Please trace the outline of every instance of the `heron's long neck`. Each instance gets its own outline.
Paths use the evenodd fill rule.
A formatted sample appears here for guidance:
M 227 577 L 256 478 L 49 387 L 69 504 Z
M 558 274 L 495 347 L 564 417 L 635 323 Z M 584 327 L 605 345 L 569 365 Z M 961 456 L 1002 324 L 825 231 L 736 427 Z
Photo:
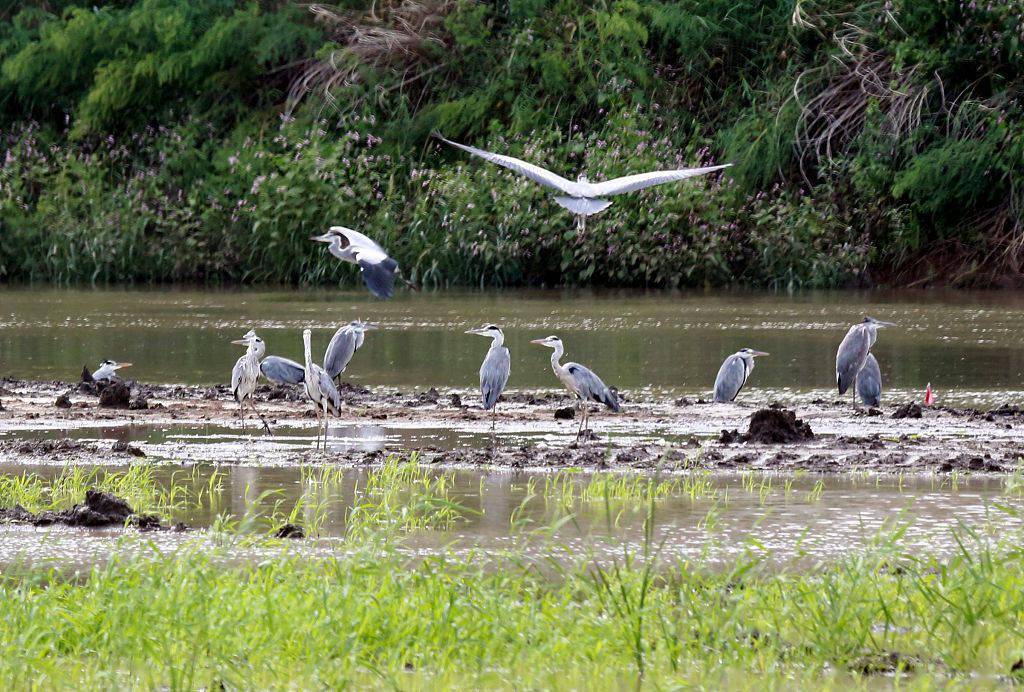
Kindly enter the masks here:
M 554 371 L 558 372 L 561 368 L 560 360 L 564 353 L 564 348 L 561 343 L 557 343 L 553 349 L 551 356 L 551 364 Z
M 305 366 L 307 371 L 312 370 L 311 343 L 310 338 L 304 336 L 304 348 Z
M 867 330 L 868 335 L 869 339 L 869 349 L 873 346 L 877 339 L 877 327 L 874 325 L 868 325 Z
M 348 259 L 342 250 L 341 239 L 337 237 L 335 237 L 329 246 L 329 252 L 334 256 L 338 258 L 343 260 Z
M 504 337 L 502 333 L 498 333 L 492 336 L 492 344 L 490 348 L 491 350 L 495 350 L 502 347 L 504 341 Z

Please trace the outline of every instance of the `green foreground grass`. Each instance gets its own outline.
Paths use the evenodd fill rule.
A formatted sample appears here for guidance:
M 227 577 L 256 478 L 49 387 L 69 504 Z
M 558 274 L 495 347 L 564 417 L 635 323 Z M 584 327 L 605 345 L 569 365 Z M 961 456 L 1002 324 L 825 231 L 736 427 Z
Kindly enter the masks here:
M 554 688 L 596 688 L 698 686 L 717 688 L 849 687 L 898 682 L 912 688 L 1006 686 L 1024 652 L 1024 556 L 1017 533 L 993 542 L 965 527 L 948 538 L 959 549 L 948 559 L 914 555 L 901 548 L 898 528 L 866 551 L 811 568 L 782 566 L 758 545 L 726 568 L 703 561 L 672 563 L 652 542 L 611 562 L 578 555 L 571 564 L 555 562 L 528 540 L 500 554 L 413 556 L 402 548 L 405 538 L 423 529 L 451 526 L 462 510 L 448 497 L 446 476 L 393 458 L 368 477 L 350 510 L 348 531 L 327 558 L 266 537 L 252 520 L 217 521 L 209 533 L 166 555 L 155 546 L 140 553 L 135 540 L 108 563 L 79 574 L 28 566 L 6 570 L 0 581 L 0 678 L 13 688 L 86 686 L 92 688 L 312 688 L 351 685 L 411 688 L 446 686 Z M 631 498 L 652 527 L 657 509 L 657 480 L 645 486 L 598 477 L 581 489 L 602 496 L 607 507 Z M 322 470 L 307 478 L 313 496 L 340 479 L 340 471 Z M 556 501 L 567 493 L 564 479 L 535 488 Z M 262 561 L 240 563 L 233 547 L 264 549 Z M 311 500 L 302 513 L 315 520 L 322 505 Z

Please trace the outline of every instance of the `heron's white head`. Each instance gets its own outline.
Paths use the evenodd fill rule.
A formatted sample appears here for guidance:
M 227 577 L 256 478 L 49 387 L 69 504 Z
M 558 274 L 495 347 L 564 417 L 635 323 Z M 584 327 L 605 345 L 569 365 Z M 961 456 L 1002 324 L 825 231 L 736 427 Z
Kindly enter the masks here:
M 367 323 L 358 319 L 350 322 L 349 325 L 353 330 L 360 331 L 365 331 L 378 329 L 379 325 L 372 323 Z
M 771 355 L 769 353 L 748 348 L 744 347 L 737 352 L 737 354 L 744 358 L 748 357 L 752 358 Z
M 529 343 L 546 346 L 550 348 L 554 348 L 558 347 L 562 343 L 559 337 L 553 335 L 540 339 L 531 340 L 531 342 Z
M 251 344 L 262 344 L 263 340 L 257 336 L 256 331 L 251 329 L 244 335 L 242 339 L 232 341 L 231 343 L 237 345 L 248 346 Z
M 490 324 L 482 327 L 470 329 L 465 332 L 467 334 L 471 334 L 489 337 L 494 337 L 503 336 L 502 330 L 497 326 L 493 324 Z
M 340 226 L 331 226 L 326 233 L 318 236 L 312 236 L 310 239 L 317 242 L 330 243 L 335 242 L 336 240 L 344 242 L 346 240 L 343 233 L 346 229 Z
M 122 363 L 114 361 L 109 359 L 106 359 L 100 362 L 100 368 L 106 367 L 115 370 L 122 368 L 131 367 L 133 363 Z
M 588 177 L 584 174 L 580 174 L 577 179 L 577 183 L 585 184 L 589 183 L 589 181 Z
M 884 321 L 878 320 L 869 316 L 865 316 L 862 323 L 872 325 L 878 328 L 891 327 L 896 326 L 895 323 Z

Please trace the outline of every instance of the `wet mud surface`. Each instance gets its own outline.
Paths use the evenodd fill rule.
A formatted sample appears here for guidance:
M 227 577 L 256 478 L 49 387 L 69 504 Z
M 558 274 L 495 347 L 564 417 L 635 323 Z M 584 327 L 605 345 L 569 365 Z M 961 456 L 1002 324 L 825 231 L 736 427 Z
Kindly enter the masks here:
M 100 400 L 105 390 L 91 383 L 2 381 L 4 410 L 0 411 L 0 461 L 50 464 L 211 463 L 280 466 L 329 463 L 356 466 L 377 464 L 392 453 L 420 452 L 421 461 L 451 467 L 638 469 L 672 471 L 694 469 L 807 471 L 829 473 L 863 471 L 884 473 L 937 472 L 1006 473 L 1015 470 L 1024 452 L 1024 410 L 1008 403 L 989 410 L 920 407 L 915 404 L 868 409 L 844 401 L 776 402 L 770 405 L 718 404 L 622 391 L 623 412 L 592 409 L 590 433 L 576 439 L 577 420 L 568 397 L 556 391 L 515 391 L 505 394 L 495 414 L 480 410 L 477 391 L 444 389 L 408 390 L 342 385 L 342 416 L 332 419 L 327 451 L 314 449 L 315 417 L 299 387 L 259 386 L 256 404 L 275 432 L 267 436 L 251 412 L 242 425 L 227 386 L 205 387 L 125 383 L 115 408 Z
M 0 509 L 0 523 L 27 524 L 38 527 L 57 525 L 80 528 L 93 528 L 119 526 L 135 528 L 144 531 L 163 531 L 167 530 L 184 531 L 186 527 L 182 524 L 171 526 L 163 525 L 157 516 L 136 513 L 127 502 L 113 494 L 93 489 L 86 491 L 84 501 L 68 509 L 56 511 L 49 510 L 33 513 L 20 506 L 7 509 Z

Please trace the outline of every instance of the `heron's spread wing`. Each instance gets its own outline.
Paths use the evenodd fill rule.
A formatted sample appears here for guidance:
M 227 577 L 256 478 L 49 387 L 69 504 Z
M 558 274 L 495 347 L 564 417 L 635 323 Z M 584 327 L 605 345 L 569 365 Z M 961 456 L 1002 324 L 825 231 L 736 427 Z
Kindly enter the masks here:
M 618 398 L 593 371 L 577 363 L 569 363 L 565 366 L 572 377 L 581 397 L 586 400 L 592 400 L 604 404 L 609 408 L 617 412 L 619 408 Z
M 371 253 L 377 253 L 382 256 L 386 257 L 387 253 L 378 243 L 367 236 L 355 230 L 340 226 L 332 226 L 330 230 L 335 231 L 341 234 L 347 242 L 345 249 L 350 249 L 356 252 Z
M 836 355 L 836 365 L 837 385 L 840 394 L 844 394 L 854 382 L 858 374 L 865 363 L 870 346 L 870 334 L 861 325 L 856 325 L 849 330 L 841 343 Z
M 631 175 L 589 185 L 592 193 L 588 196 L 601 197 L 622 194 L 662 184 L 681 180 L 706 174 L 726 168 L 733 164 L 720 165 L 707 167 L 659 171 Z
M 490 350 L 482 365 L 480 372 L 480 383 L 484 409 L 489 410 L 494 407 L 506 385 L 510 374 L 510 351 L 506 348 L 502 348 Z
M 716 378 L 714 393 L 714 400 L 721 403 L 733 401 L 746 382 L 747 371 L 741 356 L 731 355 L 723 363 Z
M 397 262 L 389 257 L 380 262 L 374 262 L 360 258 L 358 262 L 364 282 L 369 289 L 377 298 L 384 299 L 390 298 L 394 292 L 395 275 L 398 268 Z
M 325 352 L 324 359 L 324 369 L 333 379 L 344 372 L 358 345 L 357 335 L 351 327 L 347 325 L 340 328 L 332 338 Z
M 304 382 L 304 367 L 296 362 L 286 358 L 275 356 L 269 356 L 261 361 L 260 368 L 263 375 L 270 381 L 281 384 L 298 384 Z
M 440 137 L 442 141 L 487 161 L 506 168 L 522 175 L 544 186 L 558 190 L 571 196 L 578 196 L 579 185 L 539 166 L 513 157 L 489 152 Z

